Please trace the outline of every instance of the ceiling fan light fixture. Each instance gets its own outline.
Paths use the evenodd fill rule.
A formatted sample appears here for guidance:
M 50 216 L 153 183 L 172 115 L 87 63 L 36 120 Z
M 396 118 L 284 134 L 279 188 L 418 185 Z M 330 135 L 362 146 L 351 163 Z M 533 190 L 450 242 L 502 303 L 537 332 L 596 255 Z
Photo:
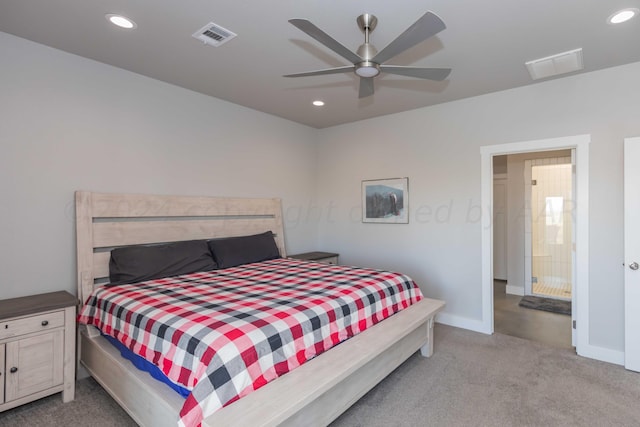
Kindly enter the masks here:
M 356 65 L 355 72 L 358 76 L 366 78 L 371 78 L 376 76 L 380 73 L 380 69 L 378 64 L 371 62 L 365 62 L 360 64 Z
M 608 23 L 613 24 L 619 24 L 627 21 L 633 18 L 638 14 L 639 10 L 636 8 L 629 8 L 620 10 L 611 15 L 608 19 Z

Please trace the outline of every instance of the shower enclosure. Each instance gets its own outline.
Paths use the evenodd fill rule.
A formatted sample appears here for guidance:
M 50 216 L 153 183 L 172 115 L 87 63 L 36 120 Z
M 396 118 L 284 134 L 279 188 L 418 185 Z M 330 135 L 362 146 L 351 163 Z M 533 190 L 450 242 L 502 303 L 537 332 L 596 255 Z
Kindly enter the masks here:
M 571 295 L 573 276 L 573 215 L 574 211 L 571 157 L 528 160 L 525 165 L 525 178 L 525 182 L 529 182 L 525 196 L 530 207 L 525 223 L 526 243 L 525 293 L 528 294 L 566 300 L 571 300 Z

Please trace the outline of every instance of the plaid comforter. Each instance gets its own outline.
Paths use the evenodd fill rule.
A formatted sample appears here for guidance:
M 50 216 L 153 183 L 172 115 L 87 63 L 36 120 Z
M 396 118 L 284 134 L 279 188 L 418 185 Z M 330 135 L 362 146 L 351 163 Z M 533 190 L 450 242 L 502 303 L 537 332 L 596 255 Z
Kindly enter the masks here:
M 80 323 L 96 326 L 104 333 L 119 340 L 135 353 L 158 366 L 170 380 L 191 391 L 180 413 L 179 426 L 197 426 L 207 416 L 330 348 L 422 298 L 420 290 L 409 277 L 391 272 L 315 263 L 290 259 L 277 259 L 233 268 L 147 281 L 137 284 L 97 288 L 88 299 L 78 317 Z

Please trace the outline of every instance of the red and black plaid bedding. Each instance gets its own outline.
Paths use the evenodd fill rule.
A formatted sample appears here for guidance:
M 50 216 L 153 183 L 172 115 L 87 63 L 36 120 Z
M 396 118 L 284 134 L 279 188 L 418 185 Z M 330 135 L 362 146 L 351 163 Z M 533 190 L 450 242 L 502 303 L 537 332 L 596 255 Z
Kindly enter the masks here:
M 203 418 L 330 348 L 422 298 L 420 290 L 410 278 L 401 274 L 377 270 L 328 265 L 289 259 L 278 259 L 232 268 L 149 281 L 137 284 L 97 288 L 88 299 L 78 316 L 79 322 L 95 326 L 103 332 L 119 340 L 135 353 L 158 366 L 170 380 L 191 390 L 180 413 L 179 426 L 198 426 Z

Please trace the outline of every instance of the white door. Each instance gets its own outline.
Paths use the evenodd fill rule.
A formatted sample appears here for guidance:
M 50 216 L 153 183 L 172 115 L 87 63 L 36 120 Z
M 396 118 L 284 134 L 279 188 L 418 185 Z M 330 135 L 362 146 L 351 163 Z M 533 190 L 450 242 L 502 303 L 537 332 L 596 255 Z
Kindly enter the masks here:
M 638 267 L 640 260 L 640 138 L 627 138 L 624 143 L 624 231 L 625 253 L 625 368 L 640 372 L 640 271 Z
M 494 247 L 494 279 L 503 280 L 507 280 L 507 227 L 506 208 L 507 186 L 507 178 L 494 178 L 493 190 L 494 204 L 494 227 L 493 231 Z

